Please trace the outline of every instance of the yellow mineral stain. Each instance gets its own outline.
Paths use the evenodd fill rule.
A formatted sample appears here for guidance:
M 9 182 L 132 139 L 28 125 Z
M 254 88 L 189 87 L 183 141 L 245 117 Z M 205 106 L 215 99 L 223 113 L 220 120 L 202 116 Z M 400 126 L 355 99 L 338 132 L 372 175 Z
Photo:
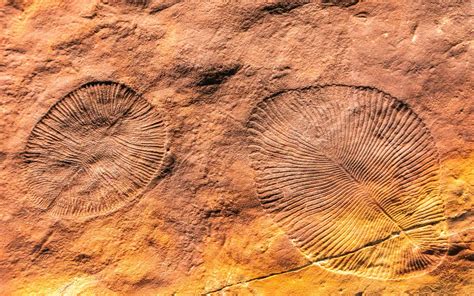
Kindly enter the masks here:
M 443 171 L 442 182 L 442 190 L 445 196 L 446 204 L 446 215 L 450 217 L 459 215 L 466 211 L 471 210 L 474 206 L 473 190 L 474 186 L 474 153 L 471 153 L 470 155 L 464 158 L 456 158 L 445 160 L 442 164 Z
M 280 274 L 263 278 L 245 283 L 236 284 L 222 291 L 226 295 L 257 295 L 265 293 L 265 291 L 274 291 L 271 295 L 313 295 L 317 290 L 317 295 L 352 295 L 366 289 L 370 291 L 370 287 L 374 284 L 375 280 L 322 269 L 318 266 L 311 266 L 294 272 L 284 272 Z M 448 159 L 442 162 L 442 169 L 443 173 L 441 179 L 442 191 L 446 201 L 446 216 L 449 217 L 460 213 L 460 209 L 468 210 L 473 208 L 473 200 L 472 196 L 474 180 L 474 152 L 466 157 Z M 385 291 L 389 295 L 401 289 L 407 289 L 412 286 L 421 286 L 434 285 L 439 279 L 438 275 L 430 272 L 422 276 L 399 281 L 384 281 Z M 457 229 L 450 229 L 450 232 L 457 232 Z M 446 264 L 445 261 L 440 261 L 440 264 Z M 282 283 L 292 283 L 283 286 Z M 457 209 L 455 213 L 453 209 Z
M 230 285 L 238 285 L 252 279 L 281 270 L 291 269 L 292 267 L 301 265 L 306 263 L 304 257 L 293 247 L 285 234 L 271 222 L 268 217 L 261 217 L 250 222 L 234 223 L 232 231 L 226 231 L 226 238 L 224 242 L 213 240 L 207 241 L 204 255 L 205 269 L 211 271 L 207 274 L 204 287 L 206 291 L 211 291 L 219 287 Z M 268 258 L 268 264 L 261 263 L 266 261 L 261 258 Z M 276 270 L 274 266 L 280 266 Z M 254 259 L 259 257 L 259 261 Z
M 67 276 L 58 276 L 48 275 L 50 276 L 35 279 L 24 282 L 13 283 L 14 287 L 12 296 L 19 296 L 34 295 L 40 296 L 44 295 L 61 296 L 86 295 L 117 295 L 106 288 L 99 285 L 98 281 L 95 277 L 86 275 L 74 276 L 69 277 Z
M 71 281 L 65 284 L 53 293 L 53 295 L 69 296 L 78 295 L 79 295 L 96 284 L 96 280 L 90 277 L 86 277 L 82 278 L 81 277 L 79 278 L 75 278 Z
M 154 270 L 156 267 L 157 262 L 152 260 L 153 254 L 138 254 L 125 257 L 117 263 L 113 269 L 108 273 L 114 275 L 114 277 L 121 278 L 130 283 L 137 283 L 141 280 L 145 278 L 146 274 Z

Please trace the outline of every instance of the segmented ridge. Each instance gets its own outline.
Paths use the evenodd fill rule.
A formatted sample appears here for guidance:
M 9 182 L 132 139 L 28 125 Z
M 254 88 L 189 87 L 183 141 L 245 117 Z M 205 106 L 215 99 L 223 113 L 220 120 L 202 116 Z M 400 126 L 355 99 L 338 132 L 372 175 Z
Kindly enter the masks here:
M 257 173 L 257 192 L 263 207 L 286 232 L 298 248 L 311 260 L 329 269 L 382 279 L 394 279 L 412 276 L 434 268 L 441 260 L 446 250 L 446 241 L 434 225 L 444 220 L 443 202 L 439 193 L 439 161 L 434 142 L 428 130 L 417 115 L 405 104 L 387 94 L 371 88 L 332 85 L 284 92 L 260 102 L 253 111 L 248 123 L 249 128 L 253 165 Z
M 38 122 L 31 133 L 24 152 L 27 173 L 29 177 L 27 182 L 35 203 L 54 214 L 64 216 L 70 215 L 74 216 L 95 215 L 109 212 L 119 208 L 132 200 L 145 188 L 155 175 L 160 167 L 166 150 L 166 129 L 161 115 L 142 97 L 125 85 L 112 82 L 94 82 L 86 84 L 70 93 L 55 104 Z

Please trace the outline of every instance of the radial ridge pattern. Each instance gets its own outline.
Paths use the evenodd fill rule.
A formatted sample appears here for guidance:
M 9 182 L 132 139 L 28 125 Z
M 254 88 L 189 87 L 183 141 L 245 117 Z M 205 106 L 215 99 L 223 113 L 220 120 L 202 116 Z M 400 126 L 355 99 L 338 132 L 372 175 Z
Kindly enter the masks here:
M 54 105 L 35 126 L 28 140 L 24 154 L 28 179 L 28 187 L 36 203 L 43 208 L 57 215 L 88 216 L 109 212 L 119 208 L 135 198 L 149 183 L 160 168 L 165 151 L 166 133 L 164 123 L 159 113 L 142 97 L 126 86 L 112 82 L 93 82 L 85 85 L 68 94 Z
M 428 130 L 417 115 L 404 103 L 378 90 L 368 88 L 334 85 L 282 92 L 261 102 L 254 110 L 249 121 L 252 162 L 257 174 L 257 190 L 262 205 L 270 215 L 290 237 L 293 243 L 312 261 L 327 269 L 334 271 L 381 279 L 394 279 L 410 277 L 432 270 L 440 263 L 446 251 L 444 208 L 438 186 L 439 159 L 433 140 Z

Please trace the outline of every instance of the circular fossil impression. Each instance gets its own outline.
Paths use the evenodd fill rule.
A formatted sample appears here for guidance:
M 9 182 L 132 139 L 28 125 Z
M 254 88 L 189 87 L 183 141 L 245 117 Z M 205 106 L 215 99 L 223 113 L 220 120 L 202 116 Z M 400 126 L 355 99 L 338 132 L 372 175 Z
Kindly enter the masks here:
M 289 236 L 294 244 L 313 262 L 332 271 L 382 279 L 396 279 L 414 276 L 434 269 L 443 259 L 447 246 L 445 236 L 444 207 L 438 184 L 439 160 L 433 140 L 428 130 L 417 115 L 404 103 L 380 91 L 369 88 L 334 85 L 287 91 L 266 99 L 255 108 L 249 120 L 252 163 L 257 175 L 257 190 L 262 206 Z
M 85 216 L 102 214 L 117 209 L 133 199 L 148 185 L 160 168 L 165 151 L 166 135 L 165 125 L 159 113 L 142 97 L 126 86 L 112 82 L 93 82 L 82 86 L 67 95 L 55 104 L 50 109 L 35 126 L 28 140 L 24 154 L 28 179 L 28 187 L 36 203 L 43 208 L 57 215 Z

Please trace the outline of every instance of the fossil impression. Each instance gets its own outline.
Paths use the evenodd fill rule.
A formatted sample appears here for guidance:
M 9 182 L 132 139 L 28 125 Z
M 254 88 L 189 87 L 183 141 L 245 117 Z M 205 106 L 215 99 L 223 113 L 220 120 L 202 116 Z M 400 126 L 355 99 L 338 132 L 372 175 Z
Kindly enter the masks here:
M 309 88 L 284 92 L 266 99 L 255 108 L 249 121 L 252 161 L 257 174 L 257 190 L 262 205 L 283 230 L 289 235 L 293 243 L 314 263 L 334 271 L 381 279 L 398 279 L 417 275 L 434 269 L 444 257 L 447 245 L 444 235 L 445 227 L 443 205 L 438 186 L 439 160 L 433 140 L 428 130 L 417 115 L 404 103 L 380 91 L 369 88 L 336 85 Z
M 57 215 L 88 216 L 109 212 L 119 208 L 135 198 L 150 182 L 160 168 L 165 151 L 166 131 L 160 114 L 142 97 L 126 86 L 112 82 L 94 82 L 82 86 L 67 95 L 55 104 L 50 109 L 35 126 L 28 140 L 24 154 L 28 179 L 28 187 L 36 203 L 43 208 Z

